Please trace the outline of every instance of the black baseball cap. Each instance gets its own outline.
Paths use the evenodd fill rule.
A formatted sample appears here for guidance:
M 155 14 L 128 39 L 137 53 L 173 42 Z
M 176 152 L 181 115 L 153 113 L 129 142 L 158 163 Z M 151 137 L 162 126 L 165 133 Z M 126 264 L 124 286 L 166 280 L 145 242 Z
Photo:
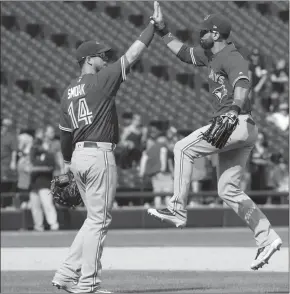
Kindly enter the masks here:
M 88 41 L 84 42 L 77 48 L 76 53 L 76 57 L 77 61 L 81 61 L 84 58 L 88 56 L 94 56 L 94 55 L 110 51 L 112 48 L 96 41 Z
M 231 31 L 231 24 L 229 20 L 224 16 L 220 14 L 212 14 L 207 16 L 206 16 L 203 21 L 200 25 L 200 30 L 205 30 L 216 31 L 220 33 L 220 34 L 229 35 Z

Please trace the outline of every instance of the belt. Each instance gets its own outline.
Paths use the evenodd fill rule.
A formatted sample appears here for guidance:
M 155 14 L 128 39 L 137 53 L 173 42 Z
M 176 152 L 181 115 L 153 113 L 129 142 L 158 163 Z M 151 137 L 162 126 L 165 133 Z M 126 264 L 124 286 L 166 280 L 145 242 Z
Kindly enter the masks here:
M 82 142 L 78 142 L 75 144 L 75 148 L 78 149 L 88 148 L 105 149 L 109 149 L 113 151 L 116 148 L 116 144 L 115 143 L 103 142 L 96 142 L 88 141 L 84 141 Z

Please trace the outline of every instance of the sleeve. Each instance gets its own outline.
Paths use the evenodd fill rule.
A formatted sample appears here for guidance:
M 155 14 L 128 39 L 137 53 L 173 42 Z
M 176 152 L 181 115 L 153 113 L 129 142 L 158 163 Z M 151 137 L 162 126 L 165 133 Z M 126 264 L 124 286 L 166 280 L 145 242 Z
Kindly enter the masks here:
M 125 55 L 124 54 L 121 58 L 114 63 L 101 70 L 97 76 L 99 84 L 100 84 L 105 92 L 110 94 L 114 93 L 115 94 L 117 90 L 118 90 L 122 82 L 125 81 L 130 70 L 130 66 L 128 61 Z
M 65 108 L 65 104 L 62 98 L 60 114 L 60 119 L 59 128 L 61 131 L 72 132 L 73 130 L 71 126 L 71 121 L 70 117 L 68 113 L 68 109 Z
M 236 84 L 236 82 L 242 79 L 246 79 L 246 80 L 250 81 L 249 74 L 249 66 L 247 61 L 243 58 L 241 54 L 237 53 L 233 53 L 226 59 L 225 70 L 229 80 L 229 82 L 232 86 L 234 88 Z
M 188 47 L 188 46 L 184 44 L 181 48 L 177 55 L 177 57 L 182 61 L 191 64 L 191 63 L 197 66 L 206 66 L 208 63 L 208 59 L 204 51 L 200 46 L 194 47 Z
M 61 130 L 60 134 L 60 138 L 61 152 L 65 163 L 69 163 L 71 161 L 72 153 L 73 153 L 72 134 L 68 132 L 64 131 Z

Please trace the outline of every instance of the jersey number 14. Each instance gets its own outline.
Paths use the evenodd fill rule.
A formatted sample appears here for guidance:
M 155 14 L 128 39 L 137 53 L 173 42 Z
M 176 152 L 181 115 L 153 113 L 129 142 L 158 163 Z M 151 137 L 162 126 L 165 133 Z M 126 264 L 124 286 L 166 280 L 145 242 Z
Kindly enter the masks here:
M 90 112 L 85 98 L 81 98 L 78 103 L 77 120 L 76 118 L 73 107 L 73 102 L 70 103 L 68 110 L 72 123 L 74 129 L 80 128 L 79 127 L 79 122 L 84 121 L 85 123 L 85 125 L 91 124 L 93 116 L 91 110 Z

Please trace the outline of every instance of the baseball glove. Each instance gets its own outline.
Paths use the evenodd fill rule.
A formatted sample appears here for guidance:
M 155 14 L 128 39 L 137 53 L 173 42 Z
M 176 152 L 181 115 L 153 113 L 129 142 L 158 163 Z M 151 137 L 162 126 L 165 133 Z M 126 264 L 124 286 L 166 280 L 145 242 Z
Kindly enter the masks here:
M 220 149 L 224 147 L 226 144 L 231 135 L 235 129 L 238 123 L 238 117 L 235 113 L 229 112 L 214 118 L 211 125 L 208 130 L 204 133 L 202 135 L 203 139 L 205 140 L 213 146 Z
M 78 188 L 72 172 L 70 170 L 68 173 L 57 176 L 55 176 L 51 182 L 51 194 L 52 192 L 54 202 L 62 207 L 73 208 L 81 204 L 82 204 L 82 199 Z

